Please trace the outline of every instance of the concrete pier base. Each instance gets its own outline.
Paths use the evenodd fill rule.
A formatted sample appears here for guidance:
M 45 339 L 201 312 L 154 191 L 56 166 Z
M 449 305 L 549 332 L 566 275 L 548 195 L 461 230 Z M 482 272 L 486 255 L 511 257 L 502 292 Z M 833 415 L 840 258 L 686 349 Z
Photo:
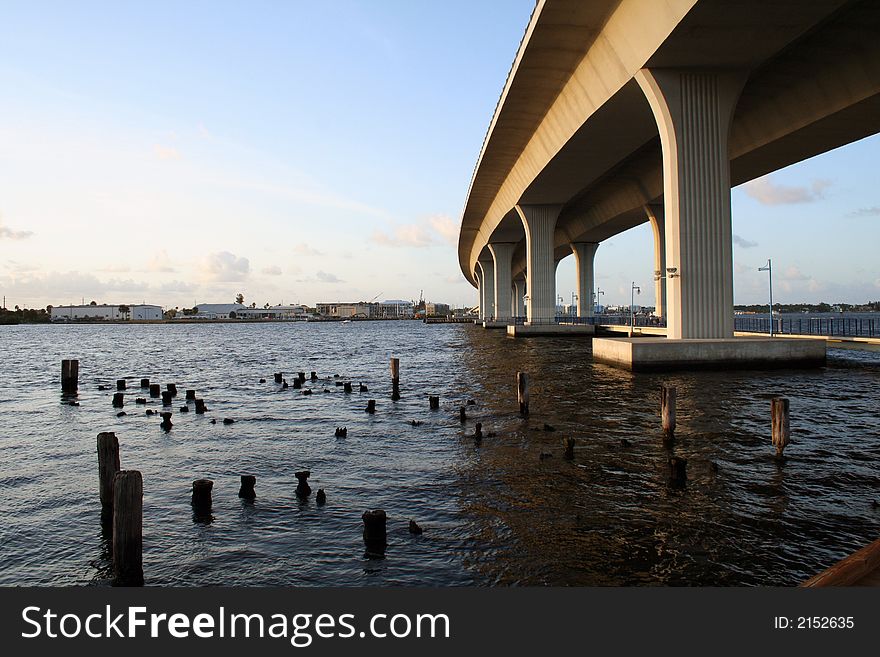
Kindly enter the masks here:
M 595 333 L 595 326 L 584 324 L 560 324 L 534 325 L 525 324 L 521 325 L 511 325 L 507 326 L 507 337 L 559 336 L 593 336 Z
M 487 320 L 482 322 L 483 328 L 488 329 L 505 329 L 508 325 L 508 321 L 491 321 Z
M 594 338 L 593 343 L 593 356 L 595 360 L 633 371 L 660 371 L 690 369 L 758 369 L 820 367 L 826 365 L 826 347 L 823 341 L 740 337 L 724 339 L 673 339 L 644 337 L 640 338 Z

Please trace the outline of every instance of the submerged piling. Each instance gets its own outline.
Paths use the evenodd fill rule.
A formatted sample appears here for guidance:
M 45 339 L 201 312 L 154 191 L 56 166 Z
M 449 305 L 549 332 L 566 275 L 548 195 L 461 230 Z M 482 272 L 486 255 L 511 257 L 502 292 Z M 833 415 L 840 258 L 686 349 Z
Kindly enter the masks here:
M 212 495 L 213 481 L 209 479 L 198 479 L 193 481 L 192 486 L 192 506 L 196 512 L 203 512 L 210 511 L 212 504 Z
M 185 392 L 185 400 L 188 401 L 195 401 L 196 397 L 196 390 L 188 389 Z
M 574 457 L 574 452 L 575 440 L 569 437 L 562 440 L 564 449 L 563 458 L 567 460 L 572 460 Z
M 370 399 L 372 400 L 368 400 L 368 403 L 365 412 L 372 414 L 375 413 L 375 405 L 376 403 L 374 399 Z
M 140 387 L 143 388 L 149 388 L 150 386 L 150 379 L 148 378 L 142 378 L 140 381 Z
M 400 400 L 399 383 L 400 365 L 399 358 L 391 358 L 390 364 L 392 383 L 392 401 Z
M 293 474 L 298 479 L 298 484 L 295 491 L 297 496 L 302 499 L 306 498 L 311 494 L 311 489 L 308 483 L 308 479 L 310 476 L 310 471 L 300 471 Z
M 282 383 L 283 377 L 283 372 L 277 372 L 275 373 L 274 374 L 274 379 L 275 383 Z
M 435 410 L 439 409 L 439 396 L 429 396 L 429 407 L 431 410 Z
M 115 432 L 102 432 L 97 435 L 97 447 L 99 482 L 99 494 L 104 513 L 112 518 L 112 512 L 114 496 L 114 480 L 116 475 L 120 470 L 119 444 Z
M 687 480 L 687 459 L 680 457 L 671 457 L 668 459 L 669 475 L 669 484 L 675 487 L 680 487 L 685 485 Z
M 516 376 L 517 386 L 517 399 L 519 406 L 520 414 L 526 417 L 529 413 L 529 377 L 527 373 L 521 372 L 517 372 Z
M 113 407 L 118 408 L 122 408 L 124 405 L 124 393 L 120 392 L 116 392 L 118 393 L 114 393 L 112 403 Z
M 150 398 L 156 398 L 160 397 L 161 391 L 161 386 L 158 384 L 150 384 L 149 388 Z
M 171 392 L 166 390 L 161 392 L 162 402 L 163 406 L 170 406 L 173 402 L 173 396 Z
M 120 391 L 126 390 L 126 380 L 124 379 L 120 379 L 116 381 L 116 388 L 119 392 Z
M 661 386 L 661 418 L 662 428 L 667 439 L 673 438 L 676 426 L 676 388 L 669 386 Z
M 166 383 L 166 390 L 170 393 L 172 397 L 176 397 L 178 393 L 177 389 L 176 384 L 172 383 L 168 383 L 167 385 Z
M 256 477 L 252 475 L 241 475 L 241 486 L 238 494 L 240 498 L 251 500 L 255 499 L 256 497 L 255 489 Z
M 362 516 L 363 526 L 363 537 L 368 553 L 374 553 L 383 556 L 387 545 L 387 534 L 386 525 L 387 517 L 385 511 L 381 509 L 364 512 Z
M 61 371 L 61 378 L 62 392 L 73 393 L 77 392 L 78 388 L 78 371 L 79 361 L 75 359 L 70 360 L 62 360 Z
M 785 447 L 790 443 L 790 406 L 788 398 L 780 397 L 771 398 L 771 415 L 772 443 L 776 450 L 776 456 L 782 458 Z
M 142 586 L 144 582 L 142 560 L 143 487 L 142 475 L 138 470 L 120 471 L 115 475 L 113 486 L 113 520 L 112 543 L 114 586 Z

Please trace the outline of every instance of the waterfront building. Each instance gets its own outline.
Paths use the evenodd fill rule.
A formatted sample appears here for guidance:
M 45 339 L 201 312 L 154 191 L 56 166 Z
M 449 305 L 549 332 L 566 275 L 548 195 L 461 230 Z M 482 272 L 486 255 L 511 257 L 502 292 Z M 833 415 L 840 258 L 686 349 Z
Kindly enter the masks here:
M 278 305 L 261 308 L 244 308 L 236 312 L 237 318 L 253 320 L 258 319 L 284 320 L 295 321 L 305 321 L 308 317 L 308 313 L 306 308 L 301 305 L 283 305 Z
M 385 300 L 379 304 L 379 316 L 389 318 L 389 317 L 410 318 L 414 316 L 414 305 L 412 301 L 398 300 Z
M 64 305 L 52 307 L 51 316 L 51 321 L 96 320 L 159 320 L 163 318 L 163 311 L 160 306 L 147 304 L 89 304 L 87 305 Z M 120 312 L 120 308 L 128 308 L 128 312 Z
M 429 302 L 425 303 L 425 314 L 428 316 L 435 316 L 440 315 L 444 316 L 450 314 L 450 307 L 448 304 Z
M 337 303 L 320 303 L 316 304 L 318 314 L 330 318 L 369 318 L 380 317 L 379 308 L 380 304 L 368 302 L 341 302 Z
M 197 304 L 195 307 L 198 312 L 188 317 L 194 319 L 234 319 L 238 317 L 240 312 L 247 309 L 243 304 L 233 303 L 231 304 Z

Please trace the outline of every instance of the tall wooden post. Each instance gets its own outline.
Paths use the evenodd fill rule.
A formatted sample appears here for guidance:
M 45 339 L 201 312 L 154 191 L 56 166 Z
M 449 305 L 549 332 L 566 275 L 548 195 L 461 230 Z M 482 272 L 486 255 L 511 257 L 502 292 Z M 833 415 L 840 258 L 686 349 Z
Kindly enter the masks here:
M 772 443 L 776 449 L 776 457 L 782 457 L 784 449 L 790 442 L 790 413 L 789 398 L 777 397 L 771 400 L 771 411 Z
M 676 388 L 668 386 L 661 386 L 661 418 L 663 431 L 668 438 L 673 437 L 676 426 Z
M 390 364 L 392 383 L 392 400 L 400 400 L 399 385 L 399 379 L 400 367 L 399 358 L 390 358 Z
M 429 396 L 429 408 L 432 410 L 438 410 L 439 408 L 439 396 Z
M 140 471 L 119 471 L 116 475 L 113 486 L 113 558 L 114 586 L 142 586 L 144 582 L 142 560 L 143 487 L 142 476 Z
M 529 377 L 527 373 L 521 372 L 517 372 L 516 378 L 517 382 L 517 397 L 521 415 L 526 416 L 529 414 Z
M 97 445 L 99 480 L 99 493 L 102 506 L 106 512 L 112 512 L 114 497 L 114 479 L 120 468 L 119 445 L 118 440 L 114 432 L 102 432 L 97 435 Z
M 72 359 L 74 360 L 62 360 L 61 376 L 62 392 L 77 392 L 78 388 L 78 360 Z

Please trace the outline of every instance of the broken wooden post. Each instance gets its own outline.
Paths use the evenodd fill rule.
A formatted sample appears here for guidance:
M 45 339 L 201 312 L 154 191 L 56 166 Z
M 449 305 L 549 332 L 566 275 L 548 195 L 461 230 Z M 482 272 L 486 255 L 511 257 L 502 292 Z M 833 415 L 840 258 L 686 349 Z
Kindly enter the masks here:
M 687 459 L 673 456 L 668 459 L 669 473 L 669 481 L 670 485 L 679 487 L 685 485 L 687 480 Z
M 460 422 L 464 424 L 467 420 L 466 409 L 463 405 L 461 408 L 460 406 Z
M 120 379 L 116 381 L 116 388 L 119 392 L 120 391 L 126 390 L 126 380 L 124 379 Z
M 780 397 L 771 398 L 771 413 L 772 443 L 776 449 L 776 457 L 782 457 L 784 449 L 790 442 L 790 407 L 788 398 Z
M 208 479 L 198 479 L 193 481 L 192 488 L 192 506 L 198 512 L 210 511 L 212 504 L 212 496 L 211 494 L 214 481 Z
M 144 582 L 142 562 L 143 485 L 142 476 L 138 470 L 117 472 L 113 484 L 113 519 L 112 542 L 113 568 L 114 577 L 113 584 L 119 586 L 142 586 Z
M 275 373 L 274 374 L 274 379 L 275 383 L 282 383 L 283 377 L 283 372 L 277 372 Z
M 170 406 L 173 402 L 173 396 L 171 392 L 166 390 L 161 392 L 162 402 L 163 406 Z
M 203 399 L 195 399 L 195 410 L 196 414 L 204 414 L 208 410 Z
M 62 360 L 61 375 L 62 392 L 75 393 L 78 389 L 78 360 L 72 359 L 74 360 Z
M 149 388 L 150 386 L 150 379 L 148 378 L 142 378 L 140 381 L 140 387 L 143 388 Z
M 118 393 L 114 393 L 112 403 L 113 407 L 120 408 L 124 407 L 124 393 L 120 392 L 116 392 Z
M 310 374 L 310 380 L 314 381 L 318 379 L 317 372 L 315 371 L 311 371 Z
M 385 511 L 381 509 L 363 512 L 362 518 L 364 527 L 363 532 L 363 537 L 368 551 L 380 555 L 384 555 L 385 550 L 387 543 L 387 536 L 386 525 L 387 517 Z
M 160 416 L 162 419 L 160 424 L 161 428 L 167 432 L 174 426 L 171 421 L 172 413 L 170 412 L 161 412 Z
M 525 416 L 529 414 L 529 377 L 527 373 L 521 372 L 517 372 L 516 376 L 517 386 L 517 398 L 521 415 Z
M 240 498 L 251 500 L 256 499 L 255 487 L 256 477 L 251 475 L 241 475 L 241 486 L 238 494 Z
M 661 386 L 661 416 L 662 428 L 667 438 L 672 438 L 676 427 L 676 388 L 669 386 Z
M 196 398 L 196 391 L 194 390 L 188 389 L 185 393 L 185 400 L 188 401 L 194 401 Z
M 176 397 L 178 393 L 176 386 L 177 385 L 173 383 L 170 383 L 166 384 L 166 390 L 170 393 L 172 397 Z
M 374 399 L 370 399 L 372 400 L 368 400 L 368 403 L 365 412 L 372 414 L 375 413 L 375 405 L 376 403 Z
M 575 440 L 571 437 L 563 439 L 564 452 L 563 457 L 567 460 L 572 460 L 574 457 L 574 452 Z
M 392 400 L 396 401 L 400 399 L 399 386 L 399 377 L 400 367 L 399 358 L 391 358 L 390 364 L 392 383 Z
M 293 474 L 298 479 L 298 484 L 295 491 L 297 496 L 302 499 L 306 498 L 311 494 L 311 489 L 307 481 L 310 476 L 310 471 L 300 471 Z
M 97 435 L 97 446 L 99 477 L 99 494 L 103 509 L 103 515 L 112 517 L 114 479 L 120 468 L 119 445 L 118 440 L 114 432 L 102 432 Z
M 150 398 L 156 398 L 160 397 L 161 390 L 161 386 L 158 384 L 152 384 L 149 386 Z
M 298 377 L 301 383 L 304 383 L 306 379 L 306 377 L 305 372 L 298 372 Z
M 352 383 L 350 382 L 345 382 L 344 385 L 344 392 L 347 393 L 352 393 Z
M 326 503 L 326 494 L 324 489 L 319 489 L 316 494 L 316 504 L 322 505 Z
M 429 396 L 429 406 L 431 410 L 435 410 L 439 409 L 439 396 Z

